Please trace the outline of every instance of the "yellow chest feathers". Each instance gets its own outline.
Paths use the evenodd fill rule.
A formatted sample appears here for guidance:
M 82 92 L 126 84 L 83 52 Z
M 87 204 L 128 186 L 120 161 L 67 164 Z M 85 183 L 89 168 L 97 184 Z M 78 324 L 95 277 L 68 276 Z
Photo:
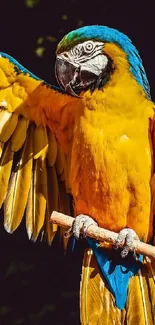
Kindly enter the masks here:
M 89 151 L 89 156 L 93 161 L 96 174 L 104 169 L 102 168 L 111 168 L 110 166 L 114 165 L 113 168 L 118 164 L 124 165 L 126 159 L 130 164 L 132 159 L 136 162 L 140 156 L 147 159 L 146 161 L 150 169 L 151 163 L 150 143 L 148 135 L 150 120 L 154 117 L 153 103 L 147 99 L 142 90 L 133 79 L 128 82 L 119 83 L 119 88 L 113 87 L 114 77 L 112 80 L 104 90 L 96 91 L 92 94 L 88 92 L 84 94 L 84 112 L 77 123 L 75 129 L 74 150 L 79 150 L 81 154 L 86 155 Z M 85 164 L 86 160 L 83 160 L 83 164 Z M 143 165 L 143 162 L 137 162 Z M 126 78 L 130 78 L 127 74 Z
M 103 226 L 118 230 L 127 225 L 127 219 L 131 221 L 135 213 L 138 218 L 138 214 L 142 213 L 149 216 L 150 212 L 150 185 L 152 158 L 149 136 L 148 135 L 150 119 L 153 118 L 154 113 L 153 108 L 153 103 L 146 98 L 140 87 L 133 81 L 130 87 L 126 87 L 122 82 L 122 92 L 120 88 L 109 86 L 102 91 L 96 91 L 92 94 L 89 92 L 85 93 L 83 98 L 84 108 L 84 113 L 76 123 L 72 150 L 71 169 L 71 176 L 70 174 L 72 193 L 75 200 L 75 205 L 78 213 L 87 213 L 95 218 L 100 215 L 98 222 Z M 146 204 L 142 211 L 144 204 L 144 199 Z M 137 219 L 141 221 L 141 216 Z M 135 84 L 138 86 L 136 90 Z

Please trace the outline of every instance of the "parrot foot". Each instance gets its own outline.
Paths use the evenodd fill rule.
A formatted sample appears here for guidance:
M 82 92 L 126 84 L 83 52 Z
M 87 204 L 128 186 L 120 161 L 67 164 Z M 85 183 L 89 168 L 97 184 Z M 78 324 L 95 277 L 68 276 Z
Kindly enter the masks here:
M 86 236 L 87 229 L 92 225 L 97 225 L 97 222 L 96 222 L 90 217 L 86 215 L 81 214 L 77 216 L 76 217 L 71 228 L 68 229 L 65 233 L 65 237 L 68 238 L 73 234 L 76 238 L 77 239 L 81 238 L 79 237 L 85 238 Z M 81 234 L 80 232 L 82 229 L 83 233 Z
M 129 228 L 125 228 L 123 229 L 119 232 L 118 236 L 115 246 L 116 250 L 117 249 L 122 246 L 123 242 L 125 242 L 125 246 L 122 251 L 121 253 L 121 257 L 124 258 L 128 255 L 130 248 L 131 247 L 134 240 L 139 240 L 139 238 L 135 231 L 133 229 Z M 134 255 L 136 259 L 136 254 L 134 251 Z

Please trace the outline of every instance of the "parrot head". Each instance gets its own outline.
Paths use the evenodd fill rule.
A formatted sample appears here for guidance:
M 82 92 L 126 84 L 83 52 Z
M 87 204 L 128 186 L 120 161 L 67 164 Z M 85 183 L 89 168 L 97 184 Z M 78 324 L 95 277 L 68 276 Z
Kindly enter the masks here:
M 57 80 L 61 88 L 74 96 L 78 96 L 79 92 L 89 89 L 93 92 L 96 88 L 98 89 L 103 88 L 110 78 L 114 75 L 117 70 L 121 69 L 121 73 L 126 69 L 136 80 L 142 87 L 148 98 L 150 98 L 150 89 L 146 74 L 140 57 L 138 51 L 127 36 L 115 29 L 104 26 L 93 25 L 95 26 L 86 26 L 73 31 L 69 33 L 62 39 L 58 45 L 56 53 L 56 57 L 55 72 Z

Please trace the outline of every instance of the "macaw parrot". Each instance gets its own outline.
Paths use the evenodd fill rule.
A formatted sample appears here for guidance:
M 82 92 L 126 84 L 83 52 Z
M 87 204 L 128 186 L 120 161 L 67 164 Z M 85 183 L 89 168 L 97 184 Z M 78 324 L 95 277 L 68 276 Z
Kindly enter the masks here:
M 24 215 L 26 220 L 26 227 L 29 239 L 36 240 L 40 234 L 44 234 L 50 244 L 56 232 L 56 226 L 49 222 L 50 213 L 55 210 L 68 214 L 74 211 L 75 220 L 72 231 L 77 239 L 80 235 L 80 224 L 82 223 L 84 232 L 93 223 L 105 228 L 119 233 L 116 247 L 87 238 L 88 247 L 84 254 L 80 292 L 81 304 L 81 325 L 135 324 L 146 325 L 155 324 L 155 263 L 146 257 L 129 252 L 130 243 L 135 238 L 145 242 L 153 242 L 153 218 L 155 206 L 154 150 L 155 146 L 154 127 L 154 104 L 151 100 L 149 85 L 142 61 L 137 50 L 127 36 L 117 30 L 104 26 L 96 26 L 82 27 L 66 35 L 59 43 L 56 52 L 55 73 L 59 86 L 52 86 L 29 71 L 7 54 L 0 52 L 0 204 L 4 209 L 4 228 L 11 234 L 20 224 Z M 125 249 L 120 247 L 125 238 L 126 244 Z M 71 204 L 70 193 L 73 200 Z

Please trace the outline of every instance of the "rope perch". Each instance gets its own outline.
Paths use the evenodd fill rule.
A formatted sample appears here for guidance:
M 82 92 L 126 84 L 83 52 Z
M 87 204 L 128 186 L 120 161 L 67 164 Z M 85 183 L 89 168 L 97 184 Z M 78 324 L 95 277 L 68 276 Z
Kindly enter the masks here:
M 99 227 L 95 225 L 91 225 L 88 229 L 86 233 L 86 235 L 97 240 L 101 241 L 105 241 L 110 243 L 114 245 L 116 242 L 118 234 L 112 231 Z M 144 243 L 137 240 L 134 240 L 132 245 L 130 248 L 131 251 L 135 251 L 135 252 L 155 259 L 155 247 L 149 244 Z M 60 226 L 67 229 L 71 227 L 73 223 L 74 219 L 73 217 L 54 211 L 53 212 L 50 219 L 51 222 Z

